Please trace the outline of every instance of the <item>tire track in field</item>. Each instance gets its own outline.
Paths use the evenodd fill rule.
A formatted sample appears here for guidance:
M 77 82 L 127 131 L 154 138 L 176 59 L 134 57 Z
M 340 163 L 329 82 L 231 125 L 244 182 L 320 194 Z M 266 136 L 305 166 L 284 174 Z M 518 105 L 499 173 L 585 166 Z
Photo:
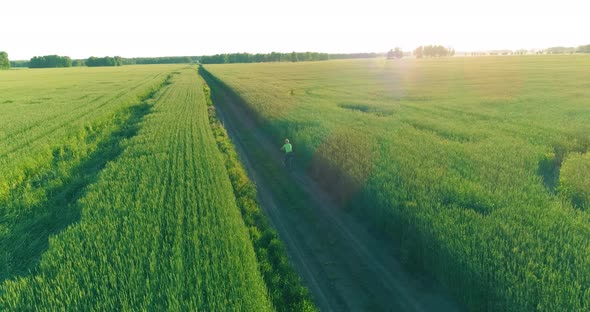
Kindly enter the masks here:
M 286 207 L 283 199 L 272 191 L 272 184 L 283 177 L 273 177 L 268 175 L 265 166 L 277 166 L 281 164 L 282 158 L 277 146 L 268 140 L 267 136 L 255 123 L 246 110 L 214 81 L 205 76 L 212 90 L 217 111 L 217 115 L 227 130 L 250 176 L 257 186 L 259 199 L 262 207 L 284 242 L 292 262 L 314 297 L 316 303 L 322 311 L 456 311 L 460 308 L 441 290 L 428 286 L 405 273 L 396 259 L 391 243 L 377 238 L 355 219 L 338 208 L 326 194 L 304 173 L 298 171 L 286 176 L 294 181 L 307 197 L 307 210 L 295 211 Z M 258 149 L 267 155 L 264 160 L 271 163 L 260 164 L 261 158 L 255 156 L 254 149 Z

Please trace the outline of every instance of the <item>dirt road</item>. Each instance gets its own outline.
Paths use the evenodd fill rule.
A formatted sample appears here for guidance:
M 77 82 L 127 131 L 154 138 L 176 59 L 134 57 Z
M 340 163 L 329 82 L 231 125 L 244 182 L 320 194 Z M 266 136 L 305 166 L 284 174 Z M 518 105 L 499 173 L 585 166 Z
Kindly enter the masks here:
M 318 307 L 323 311 L 461 311 L 459 307 L 442 289 L 423 279 L 418 279 L 404 272 L 396 258 L 392 243 L 379 239 L 354 218 L 342 210 L 301 170 L 288 173 L 281 168 L 282 156 L 279 150 L 281 142 L 271 142 L 242 106 L 215 82 L 205 77 L 212 90 L 213 100 L 218 116 L 227 130 L 251 178 L 257 186 L 260 204 L 285 244 L 292 263 L 310 290 Z M 292 191 L 285 187 L 295 187 L 304 197 L 295 205 L 285 194 Z

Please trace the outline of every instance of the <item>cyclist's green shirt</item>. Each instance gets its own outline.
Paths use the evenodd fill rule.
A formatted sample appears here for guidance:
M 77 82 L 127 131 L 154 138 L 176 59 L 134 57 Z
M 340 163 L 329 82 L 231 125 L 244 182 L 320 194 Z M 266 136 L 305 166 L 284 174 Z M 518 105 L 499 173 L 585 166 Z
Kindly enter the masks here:
M 292 151 L 292 145 L 290 143 L 286 143 L 283 147 L 283 150 L 284 148 L 286 154 L 291 153 Z

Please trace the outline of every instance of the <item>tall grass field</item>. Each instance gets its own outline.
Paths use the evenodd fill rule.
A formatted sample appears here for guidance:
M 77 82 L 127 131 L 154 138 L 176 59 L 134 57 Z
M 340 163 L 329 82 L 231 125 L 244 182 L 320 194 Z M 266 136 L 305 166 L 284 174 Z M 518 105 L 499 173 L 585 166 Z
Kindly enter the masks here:
M 239 166 L 232 146 L 223 140 L 220 125 L 210 123 L 208 92 L 195 67 L 181 65 L 3 71 L 0 75 L 0 200 L 0 311 L 283 311 L 290 308 L 306 311 L 315 310 L 308 294 L 291 268 L 275 233 L 264 225 L 247 224 L 241 208 L 260 214 L 254 197 L 255 191 Z M 238 194 L 231 184 L 236 181 L 249 190 L 248 194 Z M 273 242 L 258 238 L 253 242 L 253 232 Z M 228 145 L 221 151 L 219 143 Z
M 206 65 L 205 69 L 245 102 L 255 118 L 279 144 L 287 137 L 293 143 L 298 163 L 345 207 L 380 230 L 383 235 L 400 247 L 401 258 L 409 269 L 430 274 L 451 290 L 457 298 L 472 311 L 590 311 L 590 81 L 590 57 L 577 55 L 382 60 L 354 60 L 306 63 Z

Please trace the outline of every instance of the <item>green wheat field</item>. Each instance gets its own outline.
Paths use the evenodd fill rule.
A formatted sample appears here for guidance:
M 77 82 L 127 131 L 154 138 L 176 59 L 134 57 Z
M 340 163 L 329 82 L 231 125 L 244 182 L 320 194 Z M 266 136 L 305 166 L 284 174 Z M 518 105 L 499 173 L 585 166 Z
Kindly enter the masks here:
M 434 277 L 469 311 L 590 311 L 590 72 L 590 57 L 582 55 L 462 57 L 400 60 L 368 59 L 288 63 L 205 65 L 201 71 L 190 65 L 134 65 L 104 68 L 23 69 L 0 71 L 0 310 L 5 311 L 138 311 L 223 311 L 315 311 L 311 296 L 291 266 L 282 243 L 256 203 L 256 193 L 211 105 L 210 90 L 198 72 L 218 81 L 239 99 L 277 145 L 287 136 L 295 146 L 297 163 L 345 208 L 372 227 L 399 250 L 405 269 Z
M 403 259 L 411 269 L 429 272 L 446 286 L 472 311 L 581 311 L 590 309 L 590 142 L 590 58 L 585 56 L 468 57 L 467 58 L 335 61 L 318 63 L 220 65 L 204 66 L 210 73 L 239 95 L 279 143 L 282 137 L 291 137 L 308 171 L 349 209 L 383 231 L 402 248 Z

